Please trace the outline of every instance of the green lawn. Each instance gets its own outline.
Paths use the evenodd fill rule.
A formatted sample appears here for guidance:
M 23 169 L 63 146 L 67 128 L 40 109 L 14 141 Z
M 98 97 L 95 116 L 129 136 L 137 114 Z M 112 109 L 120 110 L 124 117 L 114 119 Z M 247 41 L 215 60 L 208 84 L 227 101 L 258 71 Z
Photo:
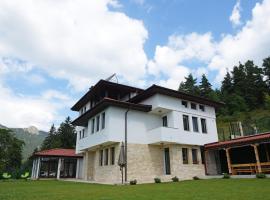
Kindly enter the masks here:
M 263 200 L 270 199 L 270 179 L 230 179 L 226 180 L 222 179 L 213 179 L 211 180 L 185 181 L 177 183 L 146 184 L 131 186 L 121 186 L 103 185 L 82 183 L 78 183 L 59 181 L 16 181 L 0 182 L 0 200 L 71 200 L 84 200 L 89 199 L 112 200 L 142 200 L 146 199 L 161 200 L 187 199 L 198 200 L 204 199 L 209 200 L 213 199 L 217 200 L 231 200 L 235 199 L 244 200 Z

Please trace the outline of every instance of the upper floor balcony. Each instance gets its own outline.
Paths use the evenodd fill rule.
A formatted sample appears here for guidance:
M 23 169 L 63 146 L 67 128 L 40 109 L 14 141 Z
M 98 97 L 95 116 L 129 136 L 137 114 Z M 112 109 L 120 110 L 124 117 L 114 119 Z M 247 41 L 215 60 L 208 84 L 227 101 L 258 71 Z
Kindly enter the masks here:
M 218 140 L 216 132 L 212 133 L 202 134 L 204 133 L 194 132 L 184 131 L 178 128 L 164 127 L 159 127 L 150 130 L 147 132 L 147 136 L 148 144 L 176 144 L 180 144 L 199 145 L 203 145 L 207 143 L 215 142 Z

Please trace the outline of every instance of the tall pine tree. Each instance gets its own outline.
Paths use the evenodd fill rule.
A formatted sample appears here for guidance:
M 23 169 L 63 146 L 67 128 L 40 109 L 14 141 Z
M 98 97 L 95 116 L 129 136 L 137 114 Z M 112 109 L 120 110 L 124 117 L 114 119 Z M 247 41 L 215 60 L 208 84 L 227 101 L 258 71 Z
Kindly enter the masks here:
M 262 64 L 264 75 L 266 78 L 266 82 L 268 89 L 268 94 L 270 94 L 270 56 L 268 57 L 263 60 L 263 64 Z
M 203 74 L 201 80 L 199 87 L 200 92 L 200 96 L 203 97 L 207 98 L 211 98 L 213 94 L 212 86 L 211 83 L 210 83 L 205 75 L 206 74 Z
M 185 77 L 185 81 L 180 83 L 178 90 L 178 91 L 182 91 L 187 93 L 190 94 L 195 95 L 199 95 L 199 89 L 197 85 L 196 86 L 197 81 L 198 80 L 191 75 L 193 74 L 189 74 L 188 77 Z

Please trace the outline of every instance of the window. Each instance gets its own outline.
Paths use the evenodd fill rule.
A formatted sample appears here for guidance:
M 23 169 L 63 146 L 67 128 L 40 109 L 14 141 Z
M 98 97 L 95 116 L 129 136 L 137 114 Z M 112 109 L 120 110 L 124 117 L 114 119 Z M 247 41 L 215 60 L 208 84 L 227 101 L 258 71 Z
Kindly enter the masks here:
M 167 127 L 168 125 L 167 120 L 167 116 L 163 116 L 162 119 L 163 127 Z
M 182 154 L 183 164 L 188 164 L 188 149 L 186 148 L 182 148 Z
M 189 116 L 187 115 L 183 115 L 183 122 L 184 130 L 189 131 L 190 130 L 189 127 Z
M 85 129 L 83 129 L 82 132 L 82 138 L 86 137 L 85 136 Z
M 98 133 L 99 129 L 100 121 L 100 117 L 99 114 L 96 118 L 96 130 Z
M 207 119 L 201 118 L 201 121 L 202 133 L 207 133 L 207 129 L 206 120 Z
M 84 114 L 86 111 L 86 105 L 84 108 Z
M 205 164 L 205 154 L 204 156 L 205 151 L 203 146 L 200 147 L 201 160 L 202 164 Z
M 81 133 L 81 131 L 79 131 L 79 139 L 81 139 L 82 138 Z
M 198 164 L 197 150 L 198 149 L 192 149 L 192 156 L 193 164 Z
M 199 109 L 204 112 L 205 110 L 205 106 L 203 105 L 199 105 Z
M 194 132 L 199 132 L 198 123 L 198 118 L 196 117 L 192 117 L 193 129 Z
M 109 149 L 105 149 L 105 156 L 104 160 L 105 158 L 104 165 L 108 165 L 109 153 Z
M 92 122 L 91 128 L 92 128 L 91 132 L 93 135 L 95 128 L 95 117 L 94 119 L 93 117 Z
M 111 147 L 110 152 L 110 157 L 111 155 L 110 159 L 111 165 L 114 165 L 115 161 L 115 148 L 113 147 Z
M 102 166 L 103 164 L 103 150 L 100 150 L 99 155 L 99 165 Z
M 197 110 L 195 109 L 197 109 L 197 105 L 195 103 L 191 103 L 191 109 Z
M 105 112 L 103 112 L 102 115 L 102 121 L 101 128 L 104 129 L 105 127 Z
M 186 108 L 188 107 L 188 102 L 186 101 L 182 101 L 182 105 Z

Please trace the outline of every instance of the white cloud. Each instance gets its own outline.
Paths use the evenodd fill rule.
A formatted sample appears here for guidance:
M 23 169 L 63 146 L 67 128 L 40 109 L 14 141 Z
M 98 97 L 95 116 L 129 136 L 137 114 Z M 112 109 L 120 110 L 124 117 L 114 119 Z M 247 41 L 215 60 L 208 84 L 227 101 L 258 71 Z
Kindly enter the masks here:
M 160 84 L 175 89 L 178 87 L 180 82 L 184 80 L 184 77 L 194 71 L 183 64 L 183 62 L 195 59 L 199 61 L 208 62 L 215 54 L 215 44 L 212 40 L 212 36 L 211 33 L 206 33 L 201 35 L 197 33 L 193 33 L 186 35 L 173 35 L 169 37 L 168 42 L 166 46 L 158 46 L 156 47 L 154 59 L 150 60 L 148 64 L 148 73 L 156 76 L 161 79 Z M 202 69 L 200 67 L 198 73 L 201 73 Z M 196 69 L 194 73 L 197 73 Z
M 73 1 L 69 0 L 65 1 L 33 0 L 22 1 L 18 0 L 11 1 L 7 0 L 2 0 L 0 3 L 0 57 L 14 57 L 34 64 L 34 67 L 39 67 L 48 72 L 51 76 L 68 80 L 71 86 L 78 90 L 82 90 L 88 88 L 90 84 L 101 78 L 105 78 L 113 73 L 117 74 L 132 82 L 140 80 L 145 73 L 145 67 L 147 62 L 147 58 L 143 48 L 144 43 L 148 36 L 147 31 L 141 21 L 131 18 L 120 12 L 108 10 L 110 6 L 116 8 L 120 6 L 119 1 L 111 0 L 88 1 L 84 0 Z
M 0 81 L 0 92 L 1 96 L 0 101 L 0 118 L 0 123 L 6 126 L 11 127 L 27 127 L 33 125 L 37 127 L 42 130 L 48 130 L 51 124 L 58 122 L 64 119 L 64 116 L 61 116 L 59 111 L 65 107 L 69 106 L 70 100 L 69 98 L 59 92 L 53 91 L 55 92 L 50 91 L 44 92 L 44 94 L 40 96 L 25 96 L 13 93 L 11 89 L 6 87 Z M 61 100 L 65 99 L 66 101 Z
M 220 71 L 217 78 L 217 82 L 221 81 L 226 72 L 226 68 L 230 69 L 239 62 L 244 62 L 249 59 L 253 60 L 257 65 L 261 65 L 262 59 L 270 55 L 270 36 L 270 0 L 265 0 L 261 3 L 257 3 L 252 11 L 252 17 L 242 28 L 236 35 L 232 35 L 228 34 L 224 36 L 217 46 L 217 52 L 215 56 L 214 55 L 209 64 L 209 69 Z
M 241 25 L 241 15 L 240 13 L 241 9 L 240 4 L 240 0 L 237 0 L 236 3 L 233 8 L 230 18 L 229 18 L 231 22 L 234 25 L 232 26 L 237 26 Z
M 210 71 L 217 71 L 216 83 L 219 85 L 225 74 L 227 67 L 230 71 L 233 67 L 233 66 L 238 64 L 239 61 L 243 63 L 249 59 L 253 60 L 257 65 L 261 65 L 262 60 L 270 55 L 270 0 L 265 0 L 261 3 L 257 3 L 253 9 L 251 19 L 245 23 L 243 27 L 234 35 L 228 34 L 223 34 L 221 41 L 214 41 L 210 33 L 201 34 L 195 33 L 184 35 L 173 35 L 168 38 L 168 43 L 163 46 L 157 46 L 156 49 L 154 59 L 150 60 L 148 64 L 148 73 L 161 77 L 163 83 L 170 82 L 169 85 L 174 85 L 173 89 L 178 87 L 179 81 L 172 84 L 171 77 L 175 77 L 174 70 L 181 66 L 184 72 L 179 73 L 175 79 L 182 80 L 184 74 L 191 72 L 197 76 L 203 73 L 206 73 Z M 187 65 L 183 68 L 185 61 L 195 61 L 203 62 L 205 66 L 190 67 Z

